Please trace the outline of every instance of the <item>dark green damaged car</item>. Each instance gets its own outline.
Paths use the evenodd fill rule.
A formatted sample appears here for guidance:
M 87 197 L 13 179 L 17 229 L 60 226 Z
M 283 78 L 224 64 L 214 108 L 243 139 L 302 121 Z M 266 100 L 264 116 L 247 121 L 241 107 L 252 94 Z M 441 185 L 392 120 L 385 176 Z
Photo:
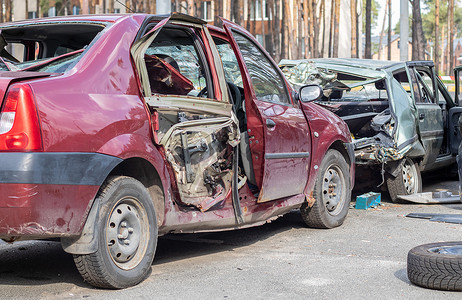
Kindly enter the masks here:
M 382 173 L 393 202 L 399 202 L 399 196 L 422 192 L 421 172 L 453 166 L 461 138 L 458 121 L 462 108 L 458 106 L 458 96 L 454 101 L 443 82 L 435 74 L 433 61 L 419 61 L 399 62 L 356 59 L 313 59 L 311 60 L 282 60 L 279 65 L 290 83 L 297 89 L 307 84 L 318 84 L 323 87 L 324 95 L 318 103 L 339 116 L 347 123 L 354 139 L 356 164 L 372 168 L 379 177 Z

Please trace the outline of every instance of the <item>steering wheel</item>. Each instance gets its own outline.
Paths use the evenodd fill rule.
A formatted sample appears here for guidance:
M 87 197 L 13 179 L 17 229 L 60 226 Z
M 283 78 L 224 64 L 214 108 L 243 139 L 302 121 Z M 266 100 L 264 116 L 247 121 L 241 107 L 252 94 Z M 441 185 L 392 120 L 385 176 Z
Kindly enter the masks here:
M 200 92 L 198 93 L 196 97 L 207 97 L 208 90 L 207 87 L 203 87 L 205 88 L 202 88 Z
M 242 98 L 241 93 L 239 89 L 234 83 L 227 81 L 227 83 L 229 90 L 231 94 L 231 100 L 236 113 L 242 106 Z

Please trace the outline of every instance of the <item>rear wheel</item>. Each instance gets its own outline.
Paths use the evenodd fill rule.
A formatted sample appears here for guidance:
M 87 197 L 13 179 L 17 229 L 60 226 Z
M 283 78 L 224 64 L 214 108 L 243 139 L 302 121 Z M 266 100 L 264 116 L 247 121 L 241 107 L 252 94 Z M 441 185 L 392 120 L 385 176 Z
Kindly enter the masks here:
M 345 159 L 339 151 L 333 149 L 328 150 L 321 164 L 314 188 L 313 195 L 316 200 L 313 206 L 309 207 L 306 201 L 300 209 L 302 217 L 305 222 L 309 227 L 320 228 L 333 228 L 342 225 L 347 215 L 351 198 L 351 194 L 349 172 L 349 167 Z
M 387 178 L 387 183 L 388 189 L 390 196 L 392 202 L 397 203 L 401 202 L 397 195 L 409 195 L 422 192 L 422 182 L 420 170 L 417 163 L 413 162 L 410 158 L 405 158 L 404 162 L 400 168 L 399 174 L 395 177 L 389 176 Z
M 85 281 L 95 286 L 105 288 L 124 288 L 138 284 L 149 275 L 157 244 L 157 225 L 155 212 L 152 200 L 146 188 L 138 181 L 130 177 L 120 176 L 109 179 L 98 195 L 101 202 L 101 209 L 95 225 L 98 229 L 98 249 L 95 253 L 84 255 L 74 255 L 74 260 L 78 269 Z

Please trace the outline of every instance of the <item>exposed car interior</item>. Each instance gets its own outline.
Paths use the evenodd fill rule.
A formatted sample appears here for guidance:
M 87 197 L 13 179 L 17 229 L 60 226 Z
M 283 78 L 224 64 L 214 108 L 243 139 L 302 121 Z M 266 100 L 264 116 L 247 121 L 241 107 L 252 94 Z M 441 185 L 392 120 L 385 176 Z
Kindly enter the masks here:
M 173 25 L 166 25 L 156 32 L 154 38 L 142 55 L 143 63 L 146 68 L 150 91 L 153 97 L 145 99 L 153 114 L 158 114 L 159 127 L 156 133 L 159 138 L 158 143 L 165 148 L 167 159 L 174 170 L 181 200 L 180 205 L 194 206 L 201 211 L 219 208 L 231 188 L 233 164 L 233 147 L 237 146 L 238 141 L 237 136 L 238 132 L 237 125 L 226 115 L 228 104 L 214 99 L 211 76 L 200 38 L 192 28 Z M 200 106 L 205 105 L 215 108 L 220 112 L 209 111 Z M 165 105 L 166 101 L 171 101 L 171 105 Z M 155 99 L 161 99 L 159 104 Z M 148 36 L 145 43 L 149 43 Z
M 212 90 L 208 88 L 210 80 L 207 76 L 201 53 L 198 49 L 200 42 L 195 36 L 192 31 L 170 26 L 165 26 L 158 34 L 145 53 L 145 61 L 150 83 L 152 94 L 162 94 L 185 95 L 199 97 L 213 97 Z
M 55 22 L 44 24 L 31 24 L 26 26 L 10 28 L 0 28 L 1 41 L 0 46 L 3 50 L 0 54 L 1 60 L 8 70 L 16 71 L 20 70 L 50 72 L 64 72 L 77 61 L 83 51 L 106 26 L 99 23 L 67 23 Z M 52 68 L 49 64 L 53 64 Z

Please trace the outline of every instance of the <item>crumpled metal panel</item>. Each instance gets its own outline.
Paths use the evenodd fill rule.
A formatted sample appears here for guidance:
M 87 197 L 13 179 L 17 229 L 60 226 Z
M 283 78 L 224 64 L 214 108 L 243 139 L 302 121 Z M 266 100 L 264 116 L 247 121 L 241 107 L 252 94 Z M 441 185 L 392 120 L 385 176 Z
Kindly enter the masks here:
M 166 157 L 173 169 L 179 192 L 181 204 L 197 207 L 200 211 L 206 211 L 217 204 L 224 201 L 230 195 L 233 172 L 232 165 L 233 148 L 239 143 L 239 134 L 237 123 L 232 118 L 222 117 L 217 117 L 201 120 L 184 120 L 171 127 L 163 137 L 159 143 L 165 147 Z
M 423 156 L 425 152 L 418 135 L 417 109 L 413 100 L 394 77 L 392 71 L 402 68 L 402 72 L 408 70 L 405 63 L 374 63 L 367 60 L 321 59 L 313 60 L 282 60 L 279 64 L 290 83 L 296 87 L 300 87 L 306 84 L 320 84 L 326 92 L 332 84 L 341 85 L 337 89 L 342 89 L 341 84 L 347 87 L 343 89 L 353 88 L 362 84 L 367 84 L 386 79 L 390 109 L 390 119 L 385 123 L 373 128 L 378 135 L 354 140 L 357 161 L 361 163 L 373 162 L 380 163 L 402 159 L 406 154 L 412 151 L 412 155 Z M 365 78 L 365 82 L 357 83 L 343 83 L 336 78 L 338 73 L 353 75 Z M 335 102 L 336 105 L 341 105 L 341 101 Z

